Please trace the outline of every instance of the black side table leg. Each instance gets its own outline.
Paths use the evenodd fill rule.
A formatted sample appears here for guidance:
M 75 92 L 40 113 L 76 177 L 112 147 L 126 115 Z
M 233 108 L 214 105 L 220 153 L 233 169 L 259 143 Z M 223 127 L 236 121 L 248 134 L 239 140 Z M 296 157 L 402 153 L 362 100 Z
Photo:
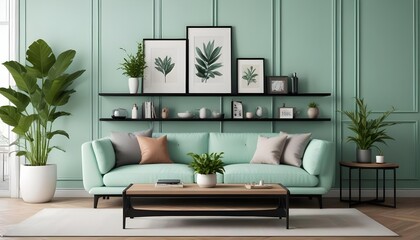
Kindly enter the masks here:
M 376 201 L 380 200 L 378 198 L 378 174 L 379 170 L 377 168 L 376 170 Z
M 339 185 L 340 189 L 340 193 L 339 191 L 340 197 L 340 201 L 343 201 L 342 196 L 342 166 L 340 166 L 340 172 L 339 170 L 340 178 Z
M 385 191 L 386 192 L 385 190 L 386 186 L 385 187 L 386 183 L 386 177 L 385 179 L 386 175 L 386 169 L 381 170 L 383 171 L 383 202 L 385 202 L 386 195 Z
M 394 183 L 394 202 L 393 207 L 396 208 L 396 170 L 394 167 L 393 171 Z
M 352 189 L 351 184 L 352 180 L 351 175 L 351 168 L 349 168 L 349 208 L 351 208 L 352 200 L 351 187 Z
M 361 168 L 359 168 L 359 204 L 361 201 Z

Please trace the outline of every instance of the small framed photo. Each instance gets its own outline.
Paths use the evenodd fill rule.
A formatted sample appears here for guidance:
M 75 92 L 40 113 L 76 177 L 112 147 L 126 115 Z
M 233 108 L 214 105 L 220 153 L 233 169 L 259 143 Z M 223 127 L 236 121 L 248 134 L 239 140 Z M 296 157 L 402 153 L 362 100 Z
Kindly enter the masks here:
M 293 119 L 294 115 L 294 109 L 291 107 L 280 107 L 279 110 L 279 118 L 282 119 Z
M 232 100 L 231 105 L 232 118 L 237 119 L 242 119 L 244 116 L 243 110 L 243 106 L 241 101 L 233 101 Z
M 143 85 L 143 93 L 186 93 L 187 79 L 187 39 L 144 39 L 143 42 L 146 63 L 147 67 L 144 72 Z
M 267 78 L 267 85 L 268 91 L 266 91 L 270 94 L 288 94 L 288 77 L 286 76 L 271 76 Z
M 264 58 L 237 58 L 237 79 L 238 93 L 264 93 L 265 86 L 264 85 Z

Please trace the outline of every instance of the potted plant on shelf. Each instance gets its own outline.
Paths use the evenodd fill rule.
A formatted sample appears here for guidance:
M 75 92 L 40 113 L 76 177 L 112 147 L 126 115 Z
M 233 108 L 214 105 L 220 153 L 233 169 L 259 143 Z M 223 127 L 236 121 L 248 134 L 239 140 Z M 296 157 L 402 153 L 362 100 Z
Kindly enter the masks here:
M 395 108 L 385 112 L 380 116 L 375 119 L 369 119 L 371 112 L 370 110 L 367 110 L 367 106 L 364 102 L 364 99 L 356 98 L 357 111 L 342 111 L 351 121 L 348 127 L 351 131 L 355 133 L 355 136 L 348 136 L 347 139 L 348 142 L 354 142 L 357 146 L 357 157 L 356 155 L 357 162 L 371 162 L 371 148 L 373 147 L 379 149 L 376 143 L 381 143 L 386 144 L 384 140 L 394 140 L 386 132 L 386 127 L 397 124 L 394 122 L 385 122 L 386 118 L 393 112 L 395 111 Z
M 202 187 L 209 188 L 216 186 L 217 182 L 217 178 L 216 173 L 224 174 L 224 168 L 222 159 L 224 152 L 218 153 L 209 153 L 211 154 L 205 153 L 201 154 L 201 155 L 193 153 L 186 154 L 190 156 L 194 159 L 190 164 L 190 166 L 197 174 L 197 182 L 198 186 Z
M 0 94 L 7 98 L 12 105 L 0 106 L 0 118 L 6 124 L 12 127 L 12 131 L 17 134 L 18 138 L 13 144 L 18 146 L 17 156 L 24 156 L 29 164 L 21 165 L 20 178 L 20 187 L 21 195 L 24 201 L 34 203 L 48 202 L 53 198 L 56 187 L 57 170 L 56 165 L 47 163 L 50 152 L 54 149 L 63 150 L 57 146 L 53 146 L 51 142 L 54 136 L 60 135 L 70 138 L 65 130 L 53 130 L 53 124 L 58 118 L 70 115 L 70 113 L 58 109 L 68 103 L 70 96 L 76 91 L 69 86 L 86 70 L 80 70 L 69 74 L 65 73 L 75 57 L 76 51 L 72 50 L 65 51 L 56 57 L 47 43 L 41 38 L 31 44 L 26 53 L 27 64 L 23 65 L 15 61 L 10 61 L 3 63 L 15 80 L 17 90 L 10 88 L 0 88 Z
M 319 113 L 318 104 L 314 102 L 310 102 L 308 105 L 308 107 L 307 114 L 309 118 L 313 119 L 318 117 Z
M 129 89 L 129 93 L 132 94 L 136 94 L 138 91 L 139 85 L 142 86 L 139 83 L 142 79 L 144 75 L 144 70 L 147 66 L 146 65 L 142 43 L 138 43 L 137 46 L 137 52 L 135 55 L 131 54 L 129 54 L 124 48 L 120 48 L 127 54 L 127 56 L 121 64 L 121 66 L 119 69 L 123 70 L 123 74 L 129 77 L 128 81 Z M 142 91 L 140 88 L 140 92 Z

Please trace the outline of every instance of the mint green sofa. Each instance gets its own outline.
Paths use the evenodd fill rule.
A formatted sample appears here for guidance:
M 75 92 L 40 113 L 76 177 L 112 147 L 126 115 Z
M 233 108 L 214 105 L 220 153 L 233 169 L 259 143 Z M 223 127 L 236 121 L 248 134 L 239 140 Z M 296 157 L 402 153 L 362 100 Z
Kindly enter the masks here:
M 257 140 L 259 135 L 270 137 L 279 135 L 275 133 L 164 133 L 154 133 L 154 137 L 167 135 L 168 143 L 168 151 L 174 164 L 150 164 L 146 165 L 134 164 L 114 168 L 115 162 L 115 154 L 110 140 L 106 138 L 87 142 L 82 145 L 82 159 L 83 181 L 85 190 L 94 196 L 94 205 L 96 209 L 99 197 L 108 198 L 112 196 L 121 196 L 123 190 L 131 183 L 153 183 L 162 178 L 179 179 L 185 183 L 194 183 L 194 173 L 188 165 L 192 159 L 186 153 L 224 152 L 225 173 L 218 175 L 218 183 L 242 183 L 258 182 L 262 180 L 266 183 L 280 183 L 288 188 L 292 196 L 304 196 L 317 197 L 322 208 L 322 195 L 329 191 L 333 183 L 335 168 L 335 162 L 333 158 L 333 146 L 331 142 L 317 139 L 312 139 L 309 143 L 303 156 L 302 167 L 298 167 L 287 165 L 249 164 L 256 149 Z

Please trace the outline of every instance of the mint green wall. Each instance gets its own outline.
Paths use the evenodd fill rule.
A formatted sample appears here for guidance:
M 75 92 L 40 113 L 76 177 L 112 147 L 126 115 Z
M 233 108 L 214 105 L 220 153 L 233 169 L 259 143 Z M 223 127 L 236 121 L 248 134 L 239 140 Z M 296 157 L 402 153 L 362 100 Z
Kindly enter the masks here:
M 66 109 L 74 114 L 57 125 L 70 131 L 71 140 L 57 139 L 58 144 L 66 148 L 66 153 L 55 152 L 50 159 L 59 166 L 59 188 L 78 188 L 82 186 L 81 175 L 80 145 L 86 141 L 108 135 L 112 130 L 129 131 L 151 127 L 163 132 L 199 132 L 203 131 L 226 132 L 312 132 L 314 137 L 336 142 L 336 160 L 354 160 L 354 145 L 343 140 L 349 133 L 345 125 L 349 122 L 337 113 L 338 109 L 354 109 L 354 96 L 364 97 L 376 115 L 394 106 L 399 110 L 390 117 L 401 124 L 390 127 L 389 131 L 396 140 L 389 143 L 389 147 L 385 148 L 386 160 L 400 163 L 402 167 L 398 171 L 398 186 L 406 188 L 420 188 L 419 173 L 418 130 L 418 112 L 419 8 L 419 0 L 89 0 L 22 0 L 20 6 L 20 34 L 21 60 L 24 60 L 24 50 L 33 41 L 39 38 L 47 40 L 56 52 L 73 47 L 77 52 L 74 69 L 83 68 L 87 70 L 75 87 L 77 92 Z M 300 78 L 299 88 L 301 92 L 332 92 L 332 97 L 313 98 L 279 97 L 252 97 L 234 98 L 243 101 L 247 110 L 253 110 L 260 105 L 265 107 L 267 115 L 272 116 L 272 110 L 282 105 L 295 106 L 304 117 L 308 101 L 316 101 L 321 105 L 321 116 L 333 118 L 331 122 L 221 123 L 216 122 L 200 123 L 183 122 L 147 123 L 140 122 L 126 123 L 98 122 L 99 117 L 110 117 L 112 109 L 119 107 L 130 109 L 134 102 L 138 104 L 150 98 L 99 97 L 98 92 L 128 92 L 126 79 L 117 68 L 124 55 L 120 47 L 134 52 L 137 42 L 144 38 L 184 38 L 186 25 L 233 26 L 233 79 L 236 79 L 236 57 L 265 57 L 266 75 L 289 75 L 296 71 Z M 170 107 L 172 117 L 177 112 L 205 107 L 215 110 L 224 110 L 226 115 L 230 116 L 230 97 L 178 97 L 154 97 L 154 101 L 160 105 Z

